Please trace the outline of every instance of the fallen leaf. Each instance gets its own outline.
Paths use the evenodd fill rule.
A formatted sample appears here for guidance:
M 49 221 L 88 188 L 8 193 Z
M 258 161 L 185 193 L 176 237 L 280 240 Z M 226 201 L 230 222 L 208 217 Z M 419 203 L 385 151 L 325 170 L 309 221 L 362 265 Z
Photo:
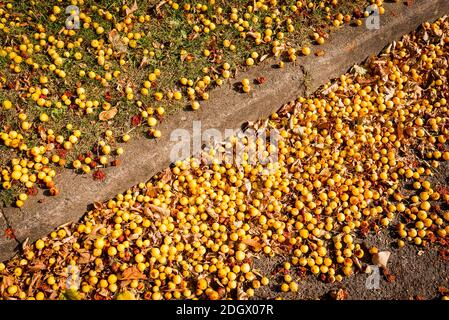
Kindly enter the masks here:
M 6 228 L 4 234 L 5 232 L 5 237 L 11 239 L 16 239 L 16 237 L 14 233 L 14 230 L 11 228 Z
M 155 8 L 155 10 L 158 15 L 162 15 L 162 13 L 160 9 L 167 1 L 163 0 L 165 1 L 161 1 Z
M 137 2 L 135 0 L 133 4 L 131 7 L 132 8 L 127 8 L 125 11 L 126 15 L 129 15 L 136 11 L 138 8 Z
M 5 289 L 14 284 L 14 277 L 12 276 L 3 276 L 3 279 L 0 286 L 0 291 L 7 290 Z
M 142 68 L 148 64 L 149 60 L 147 56 L 144 56 L 142 59 L 141 64 L 140 62 L 139 68 Z
M 45 141 L 46 139 L 47 141 L 47 132 L 43 126 L 38 126 L 38 131 L 41 138 L 41 139 Z
M 360 261 L 357 257 L 354 256 L 353 259 L 354 263 L 360 271 L 361 269 L 362 271 L 362 265 Z
M 317 50 L 315 53 L 315 55 L 319 57 L 325 55 L 325 51 L 323 50 Z
M 162 48 L 162 44 L 158 42 L 154 41 L 152 44 L 155 49 L 160 49 Z
M 386 268 L 391 252 L 387 251 L 381 251 L 381 252 L 374 254 L 372 258 L 372 262 L 376 265 L 380 267 Z
M 266 82 L 266 78 L 264 77 L 258 77 L 256 80 L 258 84 L 264 84 Z
M 247 32 L 247 35 L 255 39 L 258 39 L 260 35 L 260 34 L 253 32 Z
M 26 193 L 31 196 L 34 196 L 38 194 L 38 189 L 34 186 L 30 188 L 27 188 L 27 189 Z
M 116 29 L 114 29 L 110 31 L 108 35 L 109 42 L 111 43 L 113 47 L 121 53 L 125 53 L 127 51 L 126 47 L 122 41 L 118 32 Z
M 220 217 L 219 216 L 213 209 L 209 208 L 207 208 L 206 211 L 209 215 L 210 216 L 214 219 L 216 220 Z
M 149 208 L 153 211 L 157 212 L 165 216 L 169 216 L 171 212 L 169 209 L 163 208 L 152 204 L 148 204 Z
M 102 203 L 100 202 L 94 202 L 93 204 L 95 209 L 98 210 L 100 210 L 104 207 Z
M 248 295 L 241 287 L 241 286 L 240 284 L 237 288 L 237 300 L 248 300 Z
M 38 262 L 34 264 L 29 266 L 28 269 L 29 271 L 33 272 L 40 271 L 46 269 L 46 265 L 42 262 Z
M 389 270 L 385 268 L 383 268 L 382 271 L 383 274 L 386 278 L 387 282 L 391 282 L 390 283 L 395 281 L 396 280 L 396 276 L 392 274 L 391 274 Z
M 32 295 L 33 289 L 36 285 L 37 288 L 39 280 L 42 278 L 42 274 L 40 273 L 34 273 L 30 282 L 28 289 L 28 295 Z
M 141 272 L 140 272 L 136 266 L 135 266 L 125 269 L 123 272 L 121 280 L 137 280 L 146 279 L 146 276 Z
M 78 264 L 86 264 L 90 262 L 91 258 L 91 257 L 90 253 L 86 251 L 87 252 L 84 252 L 80 253 L 80 255 L 77 261 Z
M 172 177 L 171 170 L 170 168 L 167 168 L 164 172 L 162 176 L 160 181 L 162 182 L 160 183 L 166 184 L 170 181 Z
M 348 296 L 348 293 L 343 289 L 337 289 L 339 290 L 334 290 L 330 292 L 330 297 L 335 300 L 346 300 Z
M 270 56 L 267 54 L 266 54 L 264 55 L 260 58 L 260 62 L 262 62 L 267 58 Z
M 106 176 L 106 174 L 101 170 L 96 170 L 93 174 L 93 176 L 94 180 L 103 181 L 105 180 Z
M 247 179 L 246 178 L 244 184 L 247 191 L 247 196 L 249 196 L 251 192 L 252 188 L 252 186 L 251 182 Z
M 364 68 L 358 65 L 354 65 L 351 69 L 352 73 L 353 71 L 355 75 L 360 75 L 362 76 L 366 74 L 367 72 L 368 71 Z
M 338 89 L 339 86 L 337 82 L 334 82 L 333 84 L 326 89 L 322 91 L 323 96 L 324 95 L 328 95 L 329 93 L 334 91 Z
M 398 139 L 401 140 L 404 138 L 404 131 L 402 127 L 403 126 L 398 125 L 397 127 Z
M 439 288 L 438 286 L 438 291 L 442 294 L 446 295 L 449 294 L 449 289 L 445 287 L 440 286 Z
M 147 190 L 146 195 L 147 195 L 154 198 L 155 197 L 157 196 L 157 192 L 153 186 L 149 186 L 148 188 L 147 186 Z
M 260 250 L 262 246 L 262 244 L 258 241 L 254 239 L 245 239 L 241 242 L 252 247 L 256 250 Z
M 114 118 L 118 111 L 117 108 L 114 107 L 109 110 L 101 112 L 99 115 L 99 120 L 103 121 L 107 121 L 113 118 Z

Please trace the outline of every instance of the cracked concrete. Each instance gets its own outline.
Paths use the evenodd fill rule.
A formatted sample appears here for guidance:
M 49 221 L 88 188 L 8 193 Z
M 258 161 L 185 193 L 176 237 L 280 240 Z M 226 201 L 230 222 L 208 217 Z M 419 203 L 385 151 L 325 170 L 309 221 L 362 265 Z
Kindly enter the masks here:
M 215 128 L 224 133 L 224 129 L 237 129 L 245 123 L 266 117 L 283 105 L 301 95 L 312 93 L 324 83 L 344 73 L 354 64 L 360 63 L 371 55 L 375 55 L 389 43 L 414 30 L 422 22 L 435 19 L 449 13 L 449 0 L 415 0 L 413 6 L 408 6 L 403 3 L 386 3 L 386 14 L 381 16 L 381 28 L 377 30 L 369 30 L 364 27 L 353 27 L 347 26 L 333 33 L 327 43 L 312 50 L 324 50 L 325 54 L 319 57 L 314 56 L 302 57 L 294 64 L 286 64 L 285 68 L 280 70 L 273 67 L 274 59 L 267 59 L 260 65 L 240 74 L 228 84 L 211 92 L 211 100 L 202 104 L 201 110 L 194 112 L 182 111 L 170 116 L 161 124 L 162 138 L 155 140 L 141 138 L 127 144 L 119 167 L 107 168 L 105 172 L 107 176 L 104 181 L 94 181 L 91 175 L 78 175 L 69 170 L 65 170 L 59 174 L 55 181 L 61 193 L 58 197 L 44 196 L 42 192 L 28 201 L 23 209 L 5 208 L 4 213 L 17 238 L 21 242 L 28 238 L 32 241 L 47 234 L 60 225 L 78 220 L 93 202 L 106 200 L 142 181 L 146 181 L 170 164 L 170 151 L 177 141 L 170 141 L 170 134 L 176 129 L 184 129 L 192 133 L 192 121 L 201 121 L 203 130 Z M 17 242 L 4 239 L 3 233 L 7 226 L 4 219 L 0 219 L 0 261 L 13 256 Z M 264 84 L 256 86 L 250 94 L 242 94 L 232 88 L 244 78 L 255 79 L 262 76 L 267 80 Z
M 0 262 L 2 259 L 2 257 L 6 256 L 15 250 L 19 243 L 9 235 L 7 233 L 9 226 L 8 222 L 5 217 L 1 208 L 0 209 Z

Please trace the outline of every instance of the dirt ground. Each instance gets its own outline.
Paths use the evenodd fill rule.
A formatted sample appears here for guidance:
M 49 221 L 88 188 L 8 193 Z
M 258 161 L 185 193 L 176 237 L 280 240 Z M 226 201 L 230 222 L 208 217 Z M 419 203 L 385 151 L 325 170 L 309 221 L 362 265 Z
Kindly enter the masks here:
M 260 259 L 255 259 L 255 264 L 262 273 L 270 277 L 270 284 L 266 287 L 262 287 L 256 291 L 255 299 L 272 299 L 279 297 L 286 299 L 335 299 L 334 294 L 341 289 L 347 294 L 346 299 L 353 300 L 380 300 L 441 299 L 442 295 L 438 288 L 449 288 L 449 260 L 444 260 L 438 252 L 442 249 L 441 245 L 435 244 L 428 247 L 417 246 L 408 242 L 404 248 L 398 248 L 397 243 L 398 237 L 393 224 L 390 228 L 381 230 L 378 234 L 369 234 L 365 239 L 358 237 L 366 248 L 375 246 L 381 251 L 391 251 L 387 266 L 387 274 L 394 275 L 388 279 L 382 270 L 378 289 L 367 289 L 366 285 L 369 274 L 359 272 L 350 277 L 344 277 L 342 282 L 330 284 L 322 281 L 316 277 L 309 274 L 301 278 L 296 271 L 290 274 L 295 274 L 294 278 L 299 284 L 299 293 L 280 293 L 280 287 L 283 273 L 279 270 L 286 259 L 279 257 L 270 259 L 264 256 Z M 449 164 L 444 163 L 430 180 L 437 185 L 444 186 L 449 186 Z M 364 264 L 372 264 L 369 257 L 364 257 Z M 441 206 L 445 210 L 449 210 L 448 206 Z

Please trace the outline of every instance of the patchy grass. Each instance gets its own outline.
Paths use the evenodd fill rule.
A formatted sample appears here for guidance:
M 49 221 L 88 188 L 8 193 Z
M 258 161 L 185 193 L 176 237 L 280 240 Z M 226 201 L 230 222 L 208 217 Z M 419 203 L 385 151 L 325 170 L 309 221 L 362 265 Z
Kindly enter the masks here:
M 8 103 L 0 109 L 0 145 L 7 148 L 0 155 L 1 182 L 3 189 L 15 188 L 23 193 L 36 186 L 52 189 L 57 194 L 53 179 L 58 167 L 74 168 L 81 173 L 107 166 L 116 158 L 116 143 L 129 133 L 140 135 L 145 132 L 156 138 L 160 133 L 155 126 L 146 125 L 148 121 L 160 120 L 164 116 L 190 106 L 193 101 L 207 100 L 210 89 L 221 85 L 238 70 L 257 63 L 268 56 L 276 56 L 281 59 L 294 62 L 303 47 L 326 40 L 331 30 L 347 23 L 360 24 L 363 8 L 371 1 L 243 1 L 239 0 L 198 2 L 184 1 L 157 1 L 129 2 L 123 6 L 121 1 L 48 1 L 36 0 L 31 2 L 19 1 L 7 1 L 0 3 L 0 103 Z M 70 4 L 79 7 L 80 29 L 68 30 L 65 24 L 70 15 L 64 11 Z M 16 205 L 24 205 L 21 199 Z M 381 9 L 382 1 L 377 1 Z

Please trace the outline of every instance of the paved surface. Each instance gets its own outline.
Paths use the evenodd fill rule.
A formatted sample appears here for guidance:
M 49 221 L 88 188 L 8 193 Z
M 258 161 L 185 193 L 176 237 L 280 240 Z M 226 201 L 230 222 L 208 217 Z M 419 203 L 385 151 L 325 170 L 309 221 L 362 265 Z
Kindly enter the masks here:
M 380 279 L 378 287 L 370 289 L 366 286 L 369 275 L 364 273 L 358 273 L 350 277 L 346 277 L 342 282 L 333 284 L 325 283 L 311 275 L 305 277 L 298 281 L 299 287 L 298 293 L 281 294 L 279 289 L 282 275 L 276 273 L 283 261 L 281 258 L 273 259 L 263 258 L 256 261 L 256 265 L 267 274 L 273 274 L 271 285 L 257 289 L 255 299 L 271 299 L 279 296 L 285 299 L 332 299 L 330 293 L 342 289 L 347 295 L 348 300 L 398 300 L 421 299 L 440 299 L 442 295 L 439 291 L 440 286 L 449 288 L 449 262 L 440 258 L 438 245 L 431 248 L 423 248 L 409 244 L 400 249 L 396 246 L 397 237 L 392 235 L 388 230 L 382 230 L 378 235 L 370 235 L 362 242 L 366 247 L 376 246 L 382 251 L 386 250 L 392 252 L 386 268 L 391 275 L 388 280 L 380 269 Z
M 56 178 L 56 183 L 61 192 L 58 197 L 49 197 L 42 193 L 28 201 L 23 209 L 5 208 L 4 213 L 6 220 L 0 215 L 0 261 L 8 258 L 13 255 L 16 242 L 4 236 L 4 227 L 11 227 L 18 241 L 23 241 L 28 238 L 32 241 L 48 233 L 58 226 L 68 222 L 77 221 L 93 202 L 106 200 L 142 181 L 146 181 L 170 164 L 170 151 L 177 141 L 170 141 L 170 133 L 177 128 L 184 129 L 192 133 L 192 121 L 202 120 L 202 129 L 216 128 L 222 132 L 226 129 L 237 129 L 247 121 L 253 121 L 269 115 L 284 104 L 302 95 L 312 92 L 327 81 L 340 75 L 354 64 L 359 63 L 371 55 L 376 54 L 389 43 L 400 38 L 404 34 L 410 32 L 425 20 L 433 20 L 449 12 L 449 0 L 414 0 L 411 7 L 401 2 L 386 4 L 387 13 L 381 17 L 381 28 L 377 30 L 368 30 L 364 27 L 345 27 L 332 35 L 327 44 L 313 50 L 324 50 L 326 55 L 319 57 L 312 56 L 299 58 L 295 65 L 289 63 L 282 71 L 273 67 L 274 60 L 268 59 L 260 65 L 240 74 L 229 84 L 212 92 L 210 101 L 202 104 L 202 110 L 194 112 L 179 112 L 169 117 L 161 126 L 162 138 L 157 140 L 142 138 L 126 145 L 126 151 L 121 160 L 121 166 L 105 170 L 107 177 L 103 182 L 93 181 L 92 175 L 78 175 L 69 170 L 64 171 Z M 256 86 L 251 94 L 243 94 L 234 90 L 234 84 L 245 78 L 254 79 L 258 77 L 266 77 L 264 85 Z
M 0 262 L 2 257 L 6 258 L 12 253 L 13 253 L 18 244 L 18 242 L 14 239 L 12 235 L 8 234 L 9 229 L 8 228 L 8 224 L 6 218 L 3 213 L 2 209 L 0 207 Z

